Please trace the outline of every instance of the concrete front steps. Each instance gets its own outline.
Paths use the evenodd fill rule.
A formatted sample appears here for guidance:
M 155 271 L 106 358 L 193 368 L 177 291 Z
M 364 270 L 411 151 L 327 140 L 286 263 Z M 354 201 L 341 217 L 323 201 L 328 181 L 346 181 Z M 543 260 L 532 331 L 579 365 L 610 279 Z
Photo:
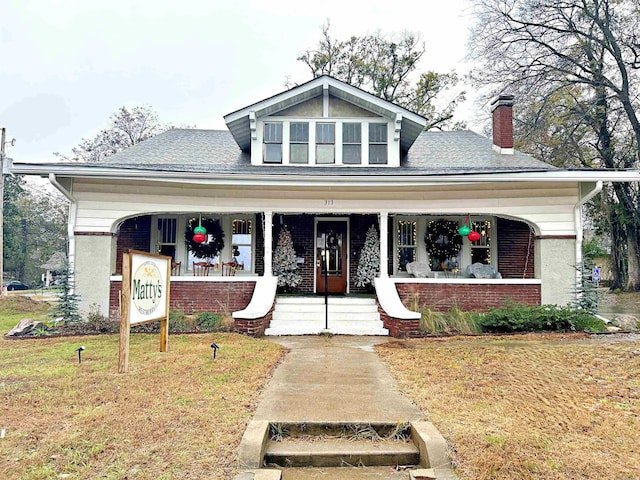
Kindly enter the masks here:
M 308 423 L 300 424 L 289 424 L 254 421 L 249 425 L 241 443 L 239 455 L 241 465 L 250 468 L 237 476 L 235 480 L 309 480 L 313 479 L 334 480 L 382 479 L 391 480 L 457 480 L 447 456 L 446 443 L 430 422 L 413 422 L 399 425 L 383 424 Z
M 325 329 L 325 305 L 323 296 L 277 296 L 270 327 L 265 330 L 265 335 L 311 335 L 326 332 L 334 334 L 353 335 L 389 335 L 389 331 L 383 327 L 375 298 L 335 296 L 328 296 L 328 329 Z

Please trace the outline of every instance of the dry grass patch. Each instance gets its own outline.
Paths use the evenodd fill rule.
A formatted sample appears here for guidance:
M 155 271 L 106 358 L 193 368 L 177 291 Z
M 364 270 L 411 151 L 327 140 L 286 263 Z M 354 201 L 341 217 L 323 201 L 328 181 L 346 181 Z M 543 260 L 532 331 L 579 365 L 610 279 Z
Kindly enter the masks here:
M 282 348 L 270 342 L 232 334 L 209 334 L 170 336 L 169 353 L 158 353 L 159 336 L 138 334 L 131 337 L 129 374 L 117 374 L 118 335 L 0 341 L 0 429 L 6 429 L 6 437 L 0 440 L 0 479 L 98 478 L 115 479 L 229 479 L 235 475 L 237 446 L 255 407 L 259 391 L 265 384 L 271 371 L 282 355 Z M 86 347 L 82 364 L 78 365 L 76 349 L 80 344 Z M 216 361 L 212 359 L 211 340 L 220 346 Z
M 452 445 L 453 458 L 461 480 L 504 479 L 640 479 L 640 336 L 590 337 L 579 334 L 521 335 L 520 336 L 430 339 L 402 341 L 377 346 L 377 351 L 387 362 L 405 394 L 414 400 Z

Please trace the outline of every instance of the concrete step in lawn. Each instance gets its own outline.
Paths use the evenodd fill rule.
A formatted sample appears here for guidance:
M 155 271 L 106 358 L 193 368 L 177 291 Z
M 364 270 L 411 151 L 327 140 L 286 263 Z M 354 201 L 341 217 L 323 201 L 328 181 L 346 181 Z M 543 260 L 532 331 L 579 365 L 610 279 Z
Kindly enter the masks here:
M 343 467 L 415 465 L 419 464 L 419 451 L 412 442 L 384 440 L 380 441 L 360 440 L 348 440 L 336 438 L 295 438 L 284 440 L 280 442 L 269 442 L 265 454 L 265 461 L 267 465 L 275 465 L 286 468 L 295 467 Z

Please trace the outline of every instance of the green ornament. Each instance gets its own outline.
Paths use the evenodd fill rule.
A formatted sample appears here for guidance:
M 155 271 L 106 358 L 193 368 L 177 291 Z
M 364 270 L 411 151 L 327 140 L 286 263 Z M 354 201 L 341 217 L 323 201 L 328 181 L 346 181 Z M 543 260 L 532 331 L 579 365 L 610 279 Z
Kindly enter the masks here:
M 462 225 L 458 230 L 459 235 L 463 236 L 467 236 L 470 232 L 471 230 L 469 226 L 467 225 Z
M 205 235 L 206 233 L 206 229 L 202 226 L 200 225 L 194 228 L 194 234 L 201 234 Z

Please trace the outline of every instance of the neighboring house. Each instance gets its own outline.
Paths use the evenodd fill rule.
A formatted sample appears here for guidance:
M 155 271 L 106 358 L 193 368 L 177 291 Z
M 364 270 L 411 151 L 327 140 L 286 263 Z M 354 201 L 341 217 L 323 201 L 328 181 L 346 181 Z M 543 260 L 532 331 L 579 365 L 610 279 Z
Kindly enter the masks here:
M 324 292 L 322 259 L 328 259 L 330 293 L 365 293 L 365 287 L 356 287 L 355 276 L 366 233 L 373 224 L 379 233 L 381 262 L 375 291 L 384 328 L 375 331 L 400 336 L 417 334 L 419 315 L 404 308 L 412 298 L 444 310 L 455 304 L 464 309 L 486 309 L 510 299 L 530 304 L 565 304 L 574 300 L 576 265 L 581 259 L 581 205 L 600 191 L 603 181 L 638 181 L 638 171 L 558 169 L 513 149 L 512 97 L 502 96 L 493 103 L 493 141 L 470 131 L 424 132 L 425 118 L 330 77 L 323 76 L 224 116 L 229 131 L 174 129 L 161 134 L 97 163 L 12 164 L 11 172 L 46 176 L 71 202 L 69 252 L 84 310 L 94 303 L 113 318 L 118 318 L 122 250 L 129 248 L 172 255 L 177 265 L 171 280 L 171 307 L 188 311 L 233 311 L 237 330 L 260 335 L 270 324 L 275 291 L 271 260 L 280 230 L 286 225 L 291 234 L 302 279 L 296 291 L 311 295 Z M 209 258 L 205 276 L 194 275 L 197 261 L 185 247 L 185 232 L 190 219 L 217 219 L 224 232 L 224 247 L 217 258 Z M 481 235 L 476 242 L 463 237 L 460 251 L 456 255 L 434 254 L 434 244 L 446 249 L 469 216 L 471 228 Z M 502 278 L 469 278 L 468 267 L 475 263 L 489 264 Z M 221 265 L 235 258 L 237 265 L 234 276 L 225 276 Z M 424 278 L 412 277 L 406 270 L 419 264 Z M 325 256 L 326 238 L 329 233 L 337 240 Z M 284 324 L 271 332 L 288 333 Z
M 48 287 L 52 285 L 58 272 L 59 272 L 64 268 L 67 261 L 67 255 L 63 252 L 56 252 L 44 263 L 39 267 L 47 272 L 43 276 L 43 286 Z

